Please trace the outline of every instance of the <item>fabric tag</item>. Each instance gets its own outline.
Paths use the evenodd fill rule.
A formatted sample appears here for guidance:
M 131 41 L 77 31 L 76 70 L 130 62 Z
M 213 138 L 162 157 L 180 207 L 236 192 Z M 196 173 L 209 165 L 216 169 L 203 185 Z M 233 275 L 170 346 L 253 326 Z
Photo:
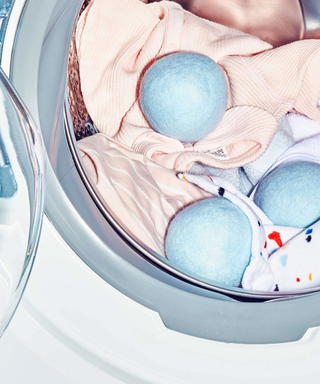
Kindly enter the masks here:
M 220 148 L 213 149 L 205 153 L 210 154 L 213 156 L 213 157 L 221 159 L 226 159 L 226 160 L 230 159 L 230 157 L 226 148 L 227 147 L 218 147 Z

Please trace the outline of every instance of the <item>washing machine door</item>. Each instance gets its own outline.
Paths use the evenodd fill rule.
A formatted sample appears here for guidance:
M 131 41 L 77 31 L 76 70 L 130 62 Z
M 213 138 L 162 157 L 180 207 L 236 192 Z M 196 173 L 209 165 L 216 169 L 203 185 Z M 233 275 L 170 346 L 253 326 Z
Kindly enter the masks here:
M 2 336 L 16 310 L 24 291 L 31 271 L 40 235 L 44 205 L 44 190 L 45 168 L 43 147 L 41 138 L 28 112 L 4 72 L 0 68 L 0 337 Z

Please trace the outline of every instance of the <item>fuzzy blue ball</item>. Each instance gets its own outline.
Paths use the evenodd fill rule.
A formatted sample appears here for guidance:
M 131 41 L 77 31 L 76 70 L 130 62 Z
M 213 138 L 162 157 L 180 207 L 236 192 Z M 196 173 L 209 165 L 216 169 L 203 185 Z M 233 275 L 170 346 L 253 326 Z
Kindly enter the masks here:
M 262 180 L 257 189 L 254 196 L 254 201 L 275 225 L 298 227 L 307 227 L 320 219 L 320 164 L 306 161 L 300 161 L 281 166 L 272 171 Z
M 178 213 L 171 222 L 168 228 L 165 241 L 165 254 L 173 266 L 191 276 L 203 279 L 208 282 L 217 283 L 238 287 L 240 285 L 243 274 L 250 260 L 251 255 L 252 231 L 250 223 L 246 215 L 235 205 L 223 197 L 204 199 L 189 206 Z
M 190 143 L 198 141 L 212 132 L 221 120 L 227 107 L 228 93 L 227 83 L 221 68 L 208 56 L 194 53 L 180 52 L 165 56 L 156 61 L 148 68 L 141 82 L 139 92 L 141 109 L 151 127 L 156 131 L 166 136 Z

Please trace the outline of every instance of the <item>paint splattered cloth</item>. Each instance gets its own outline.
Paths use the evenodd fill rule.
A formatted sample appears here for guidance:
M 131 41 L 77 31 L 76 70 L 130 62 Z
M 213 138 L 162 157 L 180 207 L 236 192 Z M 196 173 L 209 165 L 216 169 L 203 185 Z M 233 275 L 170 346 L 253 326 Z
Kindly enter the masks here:
M 247 216 L 252 227 L 252 254 L 249 266 L 244 272 L 242 283 L 243 289 L 258 291 L 295 291 L 320 286 L 320 220 L 306 229 L 291 227 L 274 226 L 259 208 L 254 204 L 252 200 L 235 189 L 230 183 L 216 177 L 193 175 L 185 173 L 178 176 L 196 185 L 217 196 L 222 196 L 239 206 Z
M 305 289 L 315 288 L 320 286 L 320 220 L 306 229 L 286 227 L 278 227 L 266 226 L 265 228 L 268 241 L 268 248 L 269 256 L 267 260 L 268 269 L 265 265 L 265 260 L 255 259 L 251 261 L 244 274 L 242 284 L 243 288 L 256 291 L 280 291 L 284 292 L 297 291 Z
M 249 266 L 245 269 L 242 281 L 242 287 L 249 290 L 260 291 L 295 291 L 320 286 L 320 220 L 306 229 L 292 227 L 274 226 L 266 216 L 254 203 L 251 199 L 244 195 L 228 182 L 216 177 L 192 175 L 185 173 L 179 175 L 179 177 L 195 184 L 216 196 L 223 196 L 238 206 L 248 216 L 252 229 L 252 254 Z M 307 149 L 304 154 L 301 150 L 297 156 L 296 147 L 288 151 L 269 171 L 285 161 L 316 159 L 312 151 L 307 150 L 308 146 L 304 143 L 298 147 Z M 320 145 L 320 136 L 318 142 Z
M 280 248 L 269 255 L 268 262 L 269 266 L 273 272 L 274 278 L 273 284 L 269 286 L 267 290 L 289 291 L 315 287 L 320 286 L 320 220 L 306 229 L 301 229 L 299 233 L 292 237 L 286 240 L 282 236 L 281 229 L 280 232 L 279 242 Z M 313 121 L 301 116 L 295 116 L 291 122 L 297 143 L 286 151 L 269 169 L 264 176 L 268 175 L 272 171 L 285 163 L 300 161 L 308 161 L 320 163 L 320 156 L 319 152 L 320 140 L 319 125 L 315 125 Z M 246 271 L 244 278 L 245 285 L 248 289 L 261 290 L 261 285 L 262 275 L 249 266 Z M 258 183 L 250 196 L 252 200 L 259 183 Z M 294 126 L 295 122 L 300 129 Z
M 252 200 L 243 194 L 227 181 L 221 178 L 201 175 L 195 175 L 184 173 L 179 175 L 180 178 L 195 184 L 214 195 L 223 197 L 235 204 L 246 214 L 250 222 L 252 230 L 252 243 L 250 264 L 244 272 L 242 283 L 243 289 L 262 291 L 270 291 L 279 290 L 280 283 L 277 279 L 277 274 L 273 269 L 278 266 L 275 261 L 271 266 L 269 262 L 271 255 L 275 254 L 277 250 L 302 231 L 301 228 L 274 226 L 262 211 L 256 206 Z M 316 283 L 320 286 L 320 275 Z

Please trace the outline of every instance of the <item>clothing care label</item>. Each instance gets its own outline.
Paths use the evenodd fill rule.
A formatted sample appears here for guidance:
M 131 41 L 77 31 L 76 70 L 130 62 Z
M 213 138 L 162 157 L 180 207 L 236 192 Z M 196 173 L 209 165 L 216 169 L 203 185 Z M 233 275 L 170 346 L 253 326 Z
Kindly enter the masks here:
M 230 157 L 226 148 L 227 147 L 218 147 L 220 148 L 213 149 L 206 152 L 206 154 L 209 154 L 216 158 L 221 159 L 226 159 L 226 160 L 230 159 Z

